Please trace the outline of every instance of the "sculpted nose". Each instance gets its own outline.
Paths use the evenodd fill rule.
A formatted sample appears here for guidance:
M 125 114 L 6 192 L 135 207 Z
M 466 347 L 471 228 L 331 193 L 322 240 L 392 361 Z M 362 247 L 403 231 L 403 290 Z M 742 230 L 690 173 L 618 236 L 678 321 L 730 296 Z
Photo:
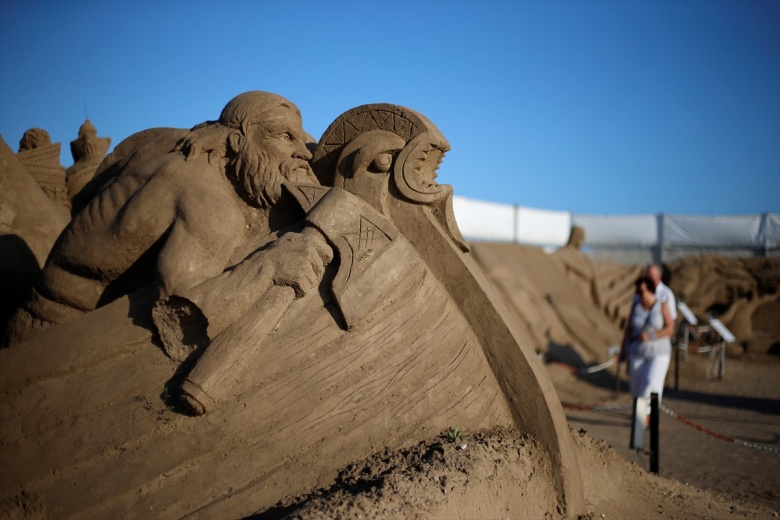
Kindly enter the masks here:
M 308 161 L 311 160 L 313 156 L 306 146 L 305 142 L 299 141 L 298 145 L 296 148 L 294 157 Z

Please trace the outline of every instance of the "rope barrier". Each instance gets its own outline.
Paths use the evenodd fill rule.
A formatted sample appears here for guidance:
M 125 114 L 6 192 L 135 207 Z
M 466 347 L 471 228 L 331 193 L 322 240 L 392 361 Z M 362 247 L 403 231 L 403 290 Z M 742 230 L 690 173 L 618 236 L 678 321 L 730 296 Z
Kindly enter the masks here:
M 574 374 L 578 374 L 582 375 L 589 374 L 593 374 L 607 369 L 615 364 L 619 356 L 615 356 L 602 363 L 597 365 L 585 367 L 577 367 L 560 362 L 548 362 L 551 364 L 562 367 Z M 699 354 L 717 352 L 722 346 L 722 344 L 717 344 L 701 347 L 688 347 L 687 351 Z M 713 364 L 707 367 L 706 372 L 707 378 L 714 378 L 718 369 L 718 363 L 716 359 Z
M 606 369 L 613 365 L 616 361 L 618 357 L 613 357 L 605 362 L 598 365 L 583 368 L 579 370 L 579 373 L 583 373 L 590 374 L 598 372 Z
M 715 344 L 717 345 L 711 345 L 699 347 L 692 347 L 690 346 L 686 349 L 690 352 L 695 353 L 707 353 L 720 348 L 720 344 Z
M 632 406 L 630 405 L 619 405 L 621 406 L 613 405 L 599 405 L 593 406 L 579 405 L 575 405 L 566 403 L 562 403 L 563 407 L 567 409 L 582 411 L 610 412 L 624 411 L 631 410 Z
M 780 448 L 772 447 L 746 441 L 716 432 L 683 417 L 678 414 L 664 405 L 660 405 L 660 410 L 678 421 L 706 434 L 718 439 L 745 447 L 773 453 L 780 453 Z M 603 406 L 597 405 L 593 406 L 583 405 L 577 405 L 566 403 L 562 403 L 563 408 L 572 410 L 583 411 L 591 411 L 598 412 L 605 411 L 609 412 L 631 410 L 632 405 L 620 406 Z
M 583 367 L 579 368 L 563 363 L 559 362 L 555 362 L 549 363 L 565 368 L 570 372 L 576 374 L 592 374 L 604 370 L 608 368 L 614 364 L 617 358 L 613 358 L 598 365 L 587 367 Z
M 563 363 L 559 362 L 553 362 L 549 363 L 558 366 L 560 366 L 575 374 L 591 374 L 599 372 L 605 370 L 615 364 L 619 356 L 614 356 L 602 363 L 597 365 L 585 367 L 577 367 Z
M 618 358 L 618 356 L 614 356 L 605 362 L 597 365 L 579 368 L 559 362 L 553 362 L 553 364 L 564 367 L 573 373 L 584 374 L 592 374 L 606 369 L 614 365 Z M 719 343 L 718 344 L 699 347 L 687 347 L 689 352 L 700 354 L 705 353 L 709 353 L 713 351 L 718 351 L 723 345 Z
M 780 453 L 780 448 L 772 447 L 746 441 L 715 432 L 707 428 L 681 416 L 664 405 L 660 405 L 660 410 L 677 420 L 695 429 L 713 437 L 742 446 L 754 449 L 775 453 Z

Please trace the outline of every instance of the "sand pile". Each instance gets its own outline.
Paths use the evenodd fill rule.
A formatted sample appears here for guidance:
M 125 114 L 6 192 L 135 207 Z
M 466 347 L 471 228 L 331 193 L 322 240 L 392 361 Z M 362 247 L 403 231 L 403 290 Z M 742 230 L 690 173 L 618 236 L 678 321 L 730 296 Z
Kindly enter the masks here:
M 559 518 L 563 516 L 555 503 L 544 499 L 551 496 L 547 475 L 550 470 L 550 462 L 542 448 L 532 439 L 514 430 L 495 429 L 475 432 L 468 441 L 465 449 L 461 449 L 444 435 L 423 441 L 409 448 L 395 451 L 384 450 L 342 469 L 332 485 L 303 495 L 286 497 L 274 507 L 252 515 L 253 519 L 291 518 L 302 519 L 348 518 L 353 519 L 386 517 L 430 519 L 525 518 Z M 574 517 L 580 519 L 597 519 L 602 518 L 697 519 L 770 518 L 778 515 L 776 508 L 718 493 L 708 492 L 678 480 L 658 477 L 618 454 L 606 441 L 596 440 L 582 429 L 570 432 L 577 445 L 578 456 L 589 476 L 584 486 L 588 504 Z M 762 478 L 773 478 L 766 473 Z

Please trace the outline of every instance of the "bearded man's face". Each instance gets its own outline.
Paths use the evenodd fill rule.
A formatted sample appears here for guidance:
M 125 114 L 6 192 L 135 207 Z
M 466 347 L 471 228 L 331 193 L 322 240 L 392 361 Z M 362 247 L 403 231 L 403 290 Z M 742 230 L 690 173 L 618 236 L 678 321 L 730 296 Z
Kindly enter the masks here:
M 232 170 L 236 187 L 250 204 L 267 210 L 278 201 L 282 194 L 282 184 L 287 181 L 314 184 L 318 183 L 308 162 L 312 156 L 306 146 L 307 134 L 303 131 L 300 118 L 292 111 L 282 106 L 266 113 L 263 122 L 250 125 L 240 147 L 237 156 L 227 167 Z

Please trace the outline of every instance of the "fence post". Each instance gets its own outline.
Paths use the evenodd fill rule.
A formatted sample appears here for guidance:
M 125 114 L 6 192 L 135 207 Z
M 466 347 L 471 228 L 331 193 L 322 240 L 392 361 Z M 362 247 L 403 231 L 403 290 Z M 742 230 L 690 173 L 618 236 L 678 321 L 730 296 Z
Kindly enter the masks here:
M 655 474 L 659 474 L 659 398 L 658 393 L 651 393 L 651 400 L 650 405 L 651 409 L 650 418 L 650 471 Z
M 769 212 L 764 212 L 762 215 L 762 220 L 759 229 L 761 229 L 763 233 L 763 257 L 765 258 L 769 256 L 769 234 L 768 230 L 769 222 Z
M 659 214 L 658 223 L 659 228 L 658 233 L 658 258 L 656 262 L 661 266 L 665 261 L 664 257 L 665 243 L 664 245 L 665 235 L 664 231 L 665 225 L 665 216 L 664 212 Z

